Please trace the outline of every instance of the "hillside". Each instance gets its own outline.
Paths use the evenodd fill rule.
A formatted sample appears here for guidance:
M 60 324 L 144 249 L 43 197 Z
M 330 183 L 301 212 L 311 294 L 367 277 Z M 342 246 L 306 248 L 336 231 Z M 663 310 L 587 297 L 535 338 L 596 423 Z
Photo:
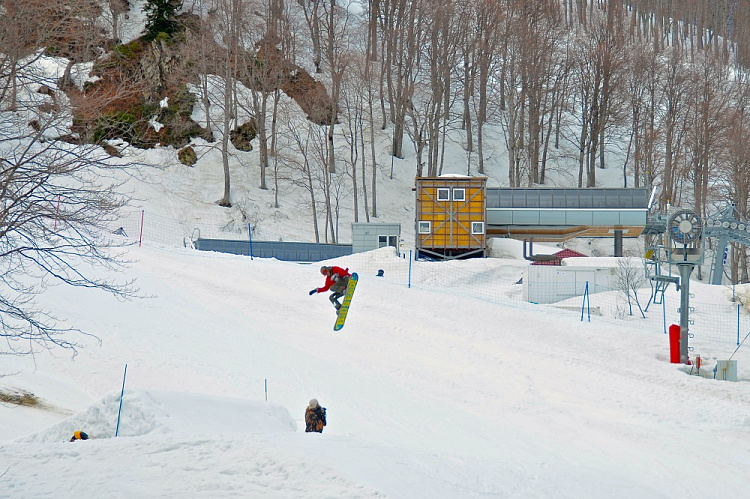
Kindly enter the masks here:
M 742 74 L 744 15 L 729 8 L 733 30 L 729 33 L 706 12 L 722 9 L 693 1 L 671 11 L 673 18 L 664 17 L 663 1 L 624 9 L 618 4 L 542 2 L 531 10 L 503 1 L 491 12 L 461 1 L 426 14 L 414 23 L 387 23 L 382 20 L 412 15 L 421 2 L 381 5 L 384 10 L 368 18 L 370 3 L 356 2 L 326 12 L 321 2 L 291 2 L 287 10 L 241 2 L 236 13 L 203 2 L 158 4 L 137 0 L 107 12 L 92 10 L 84 17 L 44 11 L 65 26 L 66 36 L 32 32 L 17 53 L 23 85 L 7 95 L 10 107 L 27 109 L 29 129 L 18 133 L 101 145 L 109 154 L 137 159 L 130 146 L 163 149 L 154 155 L 155 166 L 189 165 L 219 171 L 206 189 L 209 200 L 231 210 L 216 211 L 218 225 L 259 226 L 259 237 L 346 242 L 349 222 L 368 218 L 395 222 L 405 218 L 382 191 L 403 190 L 402 209 L 411 210 L 410 189 L 414 175 L 461 174 L 489 176 L 489 186 L 657 186 L 658 206 L 688 206 L 705 216 L 733 201 L 740 217 L 746 216 L 745 153 L 733 145 L 744 143 L 743 98 L 744 79 L 728 77 Z M 303 234 L 284 234 L 270 228 L 299 208 L 310 213 L 310 229 Z M 40 76 L 35 67 L 53 57 L 58 69 Z M 487 35 L 461 48 L 456 43 L 462 33 Z M 678 36 L 682 18 L 696 19 L 698 28 L 685 26 L 684 38 Z M 705 73 L 717 88 L 702 86 L 698 77 Z M 87 29 L 99 33 L 79 48 Z M 430 40 L 446 40 L 438 56 Z M 363 41 L 380 40 L 378 52 Z M 654 9 L 660 22 L 655 24 L 646 9 Z M 710 95 L 703 113 L 698 111 L 705 95 Z M 723 58 L 712 58 L 711 51 L 723 51 Z M 163 9 L 156 23 L 153 9 Z M 678 94 L 680 106 L 669 104 Z M 745 268 L 745 258 L 733 262 Z
M 322 282 L 317 266 L 195 251 L 187 243 L 196 234 L 244 238 L 249 225 L 256 240 L 349 241 L 349 223 L 365 220 L 363 178 L 376 177 L 377 213 L 370 221 L 401 222 L 404 253 L 414 246 L 414 176 L 421 163 L 442 164 L 442 174 L 478 174 L 480 156 L 490 185 L 528 184 L 529 149 L 512 156 L 505 140 L 508 125 L 498 107 L 484 127 L 484 152 L 472 150 L 456 111 L 432 152 L 420 151 L 411 127 L 400 155 L 394 158 L 394 123 L 363 119 L 358 150 L 349 148 L 353 110 L 365 111 L 364 90 L 340 94 L 341 114 L 333 139 L 338 161 L 335 174 L 327 161 L 328 128 L 308 119 L 309 113 L 287 92 L 278 92 L 279 135 L 265 171 L 259 137 L 251 139 L 252 151 L 234 146 L 223 126 L 251 123 L 253 98 L 261 96 L 250 83 L 236 85 L 237 112 L 229 122 L 223 110 L 225 78 L 208 74 L 177 94 L 149 96 L 149 111 L 133 122 L 149 141 L 137 147 L 113 134 L 100 144 L 82 144 L 71 134 L 73 100 L 56 85 L 68 70 L 75 89 L 95 88 L 94 61 L 76 61 L 48 51 L 28 55 L 30 80 L 18 89 L 18 110 L 1 112 L 4 167 L 38 161 L 36 174 L 53 176 L 48 190 L 2 199 L 2 223 L 15 220 L 8 214 L 32 213 L 32 232 L 7 233 L 0 243 L 33 242 L 34 249 L 88 249 L 62 263 L 80 285 L 71 287 L 28 265 L 28 253 L 3 258 L 2 321 L 13 326 L 11 290 L 30 290 L 32 310 L 47 310 L 70 348 L 8 337 L 0 366 L 0 497 L 30 497 L 388 497 L 401 498 L 558 497 L 669 498 L 682 493 L 742 497 L 750 486 L 750 394 L 750 346 L 734 344 L 748 333 L 741 301 L 750 296 L 747 286 L 691 286 L 699 326 L 725 335 L 718 340 L 697 334 L 689 343 L 704 362 L 703 368 L 670 364 L 666 326 L 678 309 L 653 307 L 646 321 L 638 315 L 583 318 L 579 297 L 547 307 L 522 301 L 523 279 L 528 266 L 517 241 L 493 239 L 491 258 L 446 262 L 409 261 L 388 248 L 331 261 L 360 272 L 361 279 L 345 329 L 333 333 L 334 311 L 324 295 L 307 295 Z M 637 177 L 622 129 L 611 136 L 606 160 L 618 166 L 595 170 L 597 186 L 618 186 Z M 576 143 L 563 145 L 547 162 L 545 185 L 575 186 L 578 181 Z M 130 1 L 130 14 L 112 51 L 133 64 L 143 47 L 129 44 L 143 35 L 145 1 Z M 304 433 L 303 410 L 313 396 L 329 411 L 323 434 Z M 56 177 L 57 159 L 83 151 L 98 159 L 74 176 Z M 329 61 L 302 57 L 293 61 L 330 90 Z M 614 243 L 606 238 L 565 243 L 589 256 L 609 257 Z M 738 383 L 714 380 L 712 368 L 728 357 L 738 361 Z M 174 118 L 200 134 L 170 144 L 166 117 Z M 427 87 L 417 86 L 411 125 L 420 121 Z M 132 282 L 132 294 L 119 295 L 95 288 L 123 282 Z M 188 144 L 195 153 L 195 164 L 180 163 L 179 153 Z M 68 442 L 75 430 L 87 431 L 90 441 Z M 640 256 L 642 240 L 628 240 L 627 251 Z M 679 184 L 686 206 L 692 202 L 690 185 Z M 113 109 L 120 125 L 136 115 Z M 313 54 L 312 41 L 298 36 L 306 55 Z M 174 50 L 164 36 L 153 47 Z M 678 164 L 688 166 L 686 149 L 680 149 Z M 680 295 L 672 286 L 666 295 L 673 304 Z M 294 33 L 307 33 L 301 15 Z M 692 179 L 684 168 L 676 178 Z M 350 36 L 362 42 L 364 30 Z

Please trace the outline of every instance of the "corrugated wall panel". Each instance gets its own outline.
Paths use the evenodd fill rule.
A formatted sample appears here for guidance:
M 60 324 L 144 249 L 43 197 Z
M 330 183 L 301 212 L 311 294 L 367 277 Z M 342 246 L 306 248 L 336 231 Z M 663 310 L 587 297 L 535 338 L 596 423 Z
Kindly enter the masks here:
M 417 222 L 431 222 L 431 234 L 416 234 L 417 249 L 437 250 L 442 251 L 453 250 L 485 250 L 485 234 L 472 235 L 472 222 L 485 223 L 486 213 L 486 179 L 471 177 L 459 178 L 451 177 L 439 178 L 418 178 L 416 182 L 416 212 Z M 448 189 L 447 199 L 438 200 L 438 189 Z M 463 190 L 463 199 L 454 199 L 461 193 L 454 190 Z

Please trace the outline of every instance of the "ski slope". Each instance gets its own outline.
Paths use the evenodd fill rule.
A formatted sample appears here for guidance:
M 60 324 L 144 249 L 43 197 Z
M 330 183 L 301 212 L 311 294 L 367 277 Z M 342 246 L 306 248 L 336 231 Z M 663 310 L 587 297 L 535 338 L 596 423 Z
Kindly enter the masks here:
M 555 497 L 675 497 L 681 494 L 743 497 L 750 486 L 750 353 L 747 344 L 737 351 L 740 381 L 734 384 L 688 374 L 686 367 L 669 364 L 667 339 L 662 332 L 580 321 L 580 315 L 542 307 L 522 308 L 492 304 L 443 289 L 415 289 L 362 273 L 344 330 L 332 332 L 335 312 L 324 295 L 308 296 L 309 289 L 322 283 L 317 266 L 146 245 L 129 249 L 126 277 L 135 277 L 143 299 L 123 301 L 89 290 L 52 287 L 39 298 L 42 304 L 99 338 L 80 337 L 87 345 L 75 358 L 65 351 L 40 352 L 33 358 L 3 357 L 0 389 L 33 392 L 44 404 L 38 408 L 0 406 L 0 497 L 392 497 L 396 498 Z M 328 426 L 322 434 L 305 434 L 303 416 L 308 399 L 315 397 L 328 409 Z M 526 262 L 509 257 L 491 262 L 506 269 L 510 290 Z M 695 344 L 705 359 L 729 357 L 733 345 Z M 90 441 L 67 442 L 74 430 L 87 431 Z M 488 265 L 488 260 L 460 262 L 469 276 L 476 265 Z M 119 430 L 117 420 L 125 365 L 127 369 Z M 383 261 L 378 250 L 370 257 Z

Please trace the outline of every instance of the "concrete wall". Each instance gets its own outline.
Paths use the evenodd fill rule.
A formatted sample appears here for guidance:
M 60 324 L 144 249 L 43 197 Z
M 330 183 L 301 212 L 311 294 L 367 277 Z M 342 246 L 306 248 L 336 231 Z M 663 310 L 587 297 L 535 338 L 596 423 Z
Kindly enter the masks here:
M 395 247 L 399 250 L 401 228 L 400 224 L 380 223 L 352 223 L 352 252 L 357 253 L 381 248 L 379 240 L 380 236 L 386 236 L 386 240 L 393 238 L 388 236 L 395 236 Z M 386 244 L 387 247 L 392 244 Z
M 325 244 L 294 242 L 282 242 L 252 241 L 252 256 L 263 258 L 274 258 L 284 261 L 307 262 L 315 262 L 352 254 L 352 245 L 340 244 Z M 209 239 L 197 239 L 194 244 L 196 249 L 204 251 L 212 251 L 250 256 L 250 245 L 249 241 Z

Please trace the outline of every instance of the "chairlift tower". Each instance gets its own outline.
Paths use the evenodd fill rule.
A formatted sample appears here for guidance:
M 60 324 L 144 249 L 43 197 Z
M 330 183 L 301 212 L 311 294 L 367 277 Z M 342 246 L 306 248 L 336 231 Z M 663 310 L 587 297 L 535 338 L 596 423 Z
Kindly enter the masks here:
M 703 260 L 703 253 L 701 249 L 701 241 L 703 230 L 703 225 L 701 219 L 694 211 L 686 209 L 679 209 L 669 216 L 666 228 L 667 242 L 667 254 L 668 262 L 678 267 L 680 278 L 679 289 L 681 293 L 680 316 L 680 363 L 686 364 L 688 360 L 689 314 L 690 309 L 689 302 L 689 286 L 690 276 L 695 266 L 701 264 Z
M 706 220 L 703 237 L 712 237 L 716 239 L 715 251 L 713 257 L 710 276 L 710 284 L 715 285 L 721 285 L 726 256 L 725 251 L 729 242 L 734 242 L 750 248 L 750 223 L 741 219 L 736 218 L 736 209 L 734 203 L 726 207 L 722 212 Z

